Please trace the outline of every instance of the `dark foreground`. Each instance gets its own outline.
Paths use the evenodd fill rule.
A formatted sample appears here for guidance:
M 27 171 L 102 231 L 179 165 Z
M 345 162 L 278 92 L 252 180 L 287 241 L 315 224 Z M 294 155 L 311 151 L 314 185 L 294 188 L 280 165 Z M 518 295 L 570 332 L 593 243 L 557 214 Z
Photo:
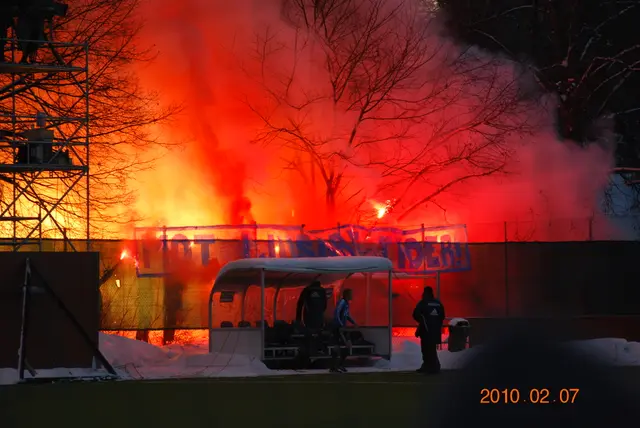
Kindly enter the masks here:
M 169 427 L 174 428 L 213 427 L 227 428 L 300 427 L 318 428 L 339 427 L 431 427 L 450 426 L 442 422 L 428 421 L 430 403 L 448 393 L 447 400 L 456 400 L 456 385 L 474 375 L 468 372 L 451 371 L 435 376 L 425 376 L 414 373 L 384 373 L 329 375 L 306 375 L 273 377 L 152 381 L 134 381 L 79 383 L 62 383 L 42 385 L 19 385 L 0 388 L 0 426 L 10 428 L 57 426 L 68 428 L 146 428 Z M 624 368 L 611 371 L 611 379 L 620 383 L 640 385 L 640 368 Z M 478 390 L 477 401 L 466 395 L 470 409 L 476 406 L 481 396 Z

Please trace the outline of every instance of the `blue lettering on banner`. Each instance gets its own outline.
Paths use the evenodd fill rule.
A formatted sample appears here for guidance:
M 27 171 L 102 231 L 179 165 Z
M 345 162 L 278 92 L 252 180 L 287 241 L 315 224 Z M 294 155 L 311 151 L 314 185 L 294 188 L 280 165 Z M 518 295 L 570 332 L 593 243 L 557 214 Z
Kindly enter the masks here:
M 241 236 L 242 248 L 242 253 L 244 258 L 249 258 L 251 257 L 250 252 L 251 254 L 251 243 L 249 237 L 249 235 L 245 233 L 244 232 Z
M 214 235 L 194 235 L 194 243 L 200 247 L 201 258 L 201 262 L 203 266 L 207 266 L 209 264 L 210 256 L 210 245 L 213 245 L 215 242 Z
M 353 256 L 357 255 L 356 252 L 355 243 L 347 241 L 338 231 L 337 233 L 331 234 L 329 237 L 328 243 L 333 247 L 334 252 L 334 256 L 338 255 L 341 256 Z
M 258 257 L 320 257 L 343 256 L 381 256 L 391 259 L 396 271 L 411 274 L 422 274 L 466 271 L 471 269 L 470 253 L 468 248 L 466 226 L 456 225 L 408 230 L 384 228 L 367 228 L 355 225 L 346 225 L 328 230 L 306 231 L 288 226 L 264 226 L 264 233 L 259 225 L 251 229 L 245 226 L 171 227 L 154 229 L 158 240 L 148 239 L 138 241 L 138 277 L 155 277 L 167 275 L 171 257 L 165 257 L 168 251 L 172 255 L 187 258 L 207 266 L 213 258 L 229 261 L 220 251 L 221 239 L 212 233 L 200 233 L 208 229 L 212 231 L 224 229 L 227 233 L 223 242 L 237 242 L 234 253 L 243 258 Z M 189 237 L 189 231 L 196 229 L 197 233 Z M 139 228 L 147 232 L 154 228 Z
M 296 249 L 298 257 L 315 257 L 317 253 L 314 248 L 318 245 L 313 241 L 306 235 L 298 235 L 298 239 L 296 239 L 295 244 Z
M 175 252 L 180 252 L 180 248 L 182 247 L 182 255 L 190 259 L 192 253 L 190 245 L 191 241 L 183 234 L 177 234 L 172 237 L 171 242 L 171 250 Z
M 433 237 L 429 237 L 423 242 L 424 250 L 424 258 L 427 268 L 431 268 L 438 269 L 442 267 L 441 258 L 438 257 L 436 249 L 437 241 Z M 442 252 L 439 253 L 442 254 Z
M 403 242 L 398 243 L 399 250 L 398 253 L 398 268 L 402 271 L 411 270 L 415 270 L 422 265 L 423 261 L 422 242 L 417 242 L 414 238 L 410 238 Z

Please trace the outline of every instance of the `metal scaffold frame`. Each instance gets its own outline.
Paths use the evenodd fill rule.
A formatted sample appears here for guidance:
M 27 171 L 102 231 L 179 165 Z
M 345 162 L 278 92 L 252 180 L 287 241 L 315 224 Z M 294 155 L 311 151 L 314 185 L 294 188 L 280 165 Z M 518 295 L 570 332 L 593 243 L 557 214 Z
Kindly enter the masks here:
M 90 211 L 89 162 L 90 158 L 89 133 L 90 112 L 89 107 L 89 50 L 87 44 L 53 42 L 50 32 L 46 40 L 19 40 L 14 34 L 13 38 L 0 38 L 3 47 L 0 63 L 0 224 L 4 236 L 0 236 L 0 248 L 11 247 L 14 252 L 25 246 L 42 251 L 43 238 L 63 237 L 65 249 L 78 250 L 71 239 L 84 239 L 86 230 L 86 250 L 90 250 Z M 68 230 L 64 220 L 73 217 L 74 230 Z

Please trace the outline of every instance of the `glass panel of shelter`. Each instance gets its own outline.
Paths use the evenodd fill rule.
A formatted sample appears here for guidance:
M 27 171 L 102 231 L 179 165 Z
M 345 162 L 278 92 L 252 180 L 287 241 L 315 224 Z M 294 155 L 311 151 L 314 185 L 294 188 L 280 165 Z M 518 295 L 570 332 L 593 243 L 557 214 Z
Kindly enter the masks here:
M 387 274 L 370 275 L 356 274 L 345 279 L 322 284 L 329 292 L 328 304 L 325 313 L 325 317 L 328 323 L 332 321 L 336 305 L 340 299 L 345 288 L 351 288 L 353 295 L 350 310 L 352 318 L 361 326 L 375 326 L 380 327 L 387 326 L 389 322 L 388 308 L 389 304 L 389 286 Z M 261 319 L 261 291 L 258 285 L 250 285 L 245 292 L 214 292 L 213 305 L 213 328 L 240 328 L 259 327 Z M 266 324 L 271 327 L 276 320 L 290 323 L 295 321 L 297 304 L 301 291 L 309 284 L 302 284 L 296 287 L 289 286 L 278 289 L 268 284 L 265 290 L 265 306 L 264 311 Z

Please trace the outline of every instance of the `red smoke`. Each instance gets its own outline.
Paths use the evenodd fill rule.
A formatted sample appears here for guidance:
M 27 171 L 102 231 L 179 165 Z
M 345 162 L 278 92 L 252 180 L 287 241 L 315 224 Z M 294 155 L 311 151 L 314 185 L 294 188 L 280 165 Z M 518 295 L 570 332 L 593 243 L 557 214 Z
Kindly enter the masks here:
M 287 223 L 328 226 L 336 222 L 353 222 L 356 205 L 371 212 L 371 220 L 376 221 L 378 205 L 397 198 L 402 202 L 381 220 L 391 222 L 423 197 L 434 193 L 434 189 L 465 175 L 465 163 L 439 167 L 409 187 L 406 180 L 389 187 L 392 179 L 382 177 L 380 170 L 346 166 L 344 179 L 345 191 L 338 200 L 338 213 L 334 216 L 327 214 L 323 184 L 318 171 L 308 167 L 302 174 L 289 168 L 294 154 L 290 148 L 274 145 L 267 147 L 250 143 L 262 123 L 250 106 L 266 104 L 268 94 L 251 78 L 256 72 L 256 61 L 250 45 L 266 24 L 272 26 L 272 34 L 286 34 L 292 30 L 280 21 L 280 1 L 238 0 L 233 2 L 185 0 L 178 1 L 156 0 L 145 5 L 142 11 L 147 24 L 142 41 L 153 44 L 160 50 L 157 60 L 139 71 L 148 86 L 160 92 L 164 101 L 182 101 L 186 109 L 170 128 L 158 130 L 159 137 L 184 142 L 184 149 L 166 156 L 154 171 L 139 178 L 140 201 L 136 209 L 153 223 L 177 225 L 260 223 Z M 599 146 L 582 149 L 569 142 L 559 142 L 553 131 L 552 100 L 545 104 L 522 100 L 521 117 L 511 119 L 540 125 L 529 133 L 514 133 L 507 138 L 511 158 L 503 174 L 469 179 L 447 188 L 403 217 L 403 225 L 455 223 L 468 223 L 470 241 L 503 241 L 506 220 L 509 238 L 558 240 L 563 239 L 586 239 L 590 217 L 599 218 L 598 198 L 606 184 L 612 160 L 609 151 Z M 313 132 L 321 133 L 344 126 L 351 118 L 328 114 L 323 105 L 314 113 Z M 449 147 L 433 147 L 432 156 L 436 160 L 465 142 L 479 142 L 483 137 L 481 129 L 458 134 Z M 309 62 L 302 63 L 311 80 L 295 82 L 299 91 L 320 90 L 323 83 L 322 68 Z M 424 150 L 426 136 L 435 134 L 435 124 L 426 122 L 417 126 L 421 132 L 401 143 L 412 150 Z M 439 113 L 440 122 L 461 120 L 468 106 L 453 105 Z M 434 32 L 429 41 L 441 47 L 438 56 L 457 55 L 458 48 L 438 37 Z M 390 145 L 380 145 L 372 152 L 355 154 L 372 158 L 391 158 L 395 155 Z M 500 70 L 505 79 L 517 76 L 516 67 L 505 61 Z M 432 66 L 428 69 L 433 77 L 453 72 Z M 291 59 L 283 52 L 278 61 L 284 64 Z M 579 233 L 569 226 L 572 218 L 580 229 Z M 456 91 L 456 87 L 447 87 L 447 93 Z M 606 223 L 596 220 L 596 229 Z M 380 129 L 375 131 L 384 134 L 389 131 Z

